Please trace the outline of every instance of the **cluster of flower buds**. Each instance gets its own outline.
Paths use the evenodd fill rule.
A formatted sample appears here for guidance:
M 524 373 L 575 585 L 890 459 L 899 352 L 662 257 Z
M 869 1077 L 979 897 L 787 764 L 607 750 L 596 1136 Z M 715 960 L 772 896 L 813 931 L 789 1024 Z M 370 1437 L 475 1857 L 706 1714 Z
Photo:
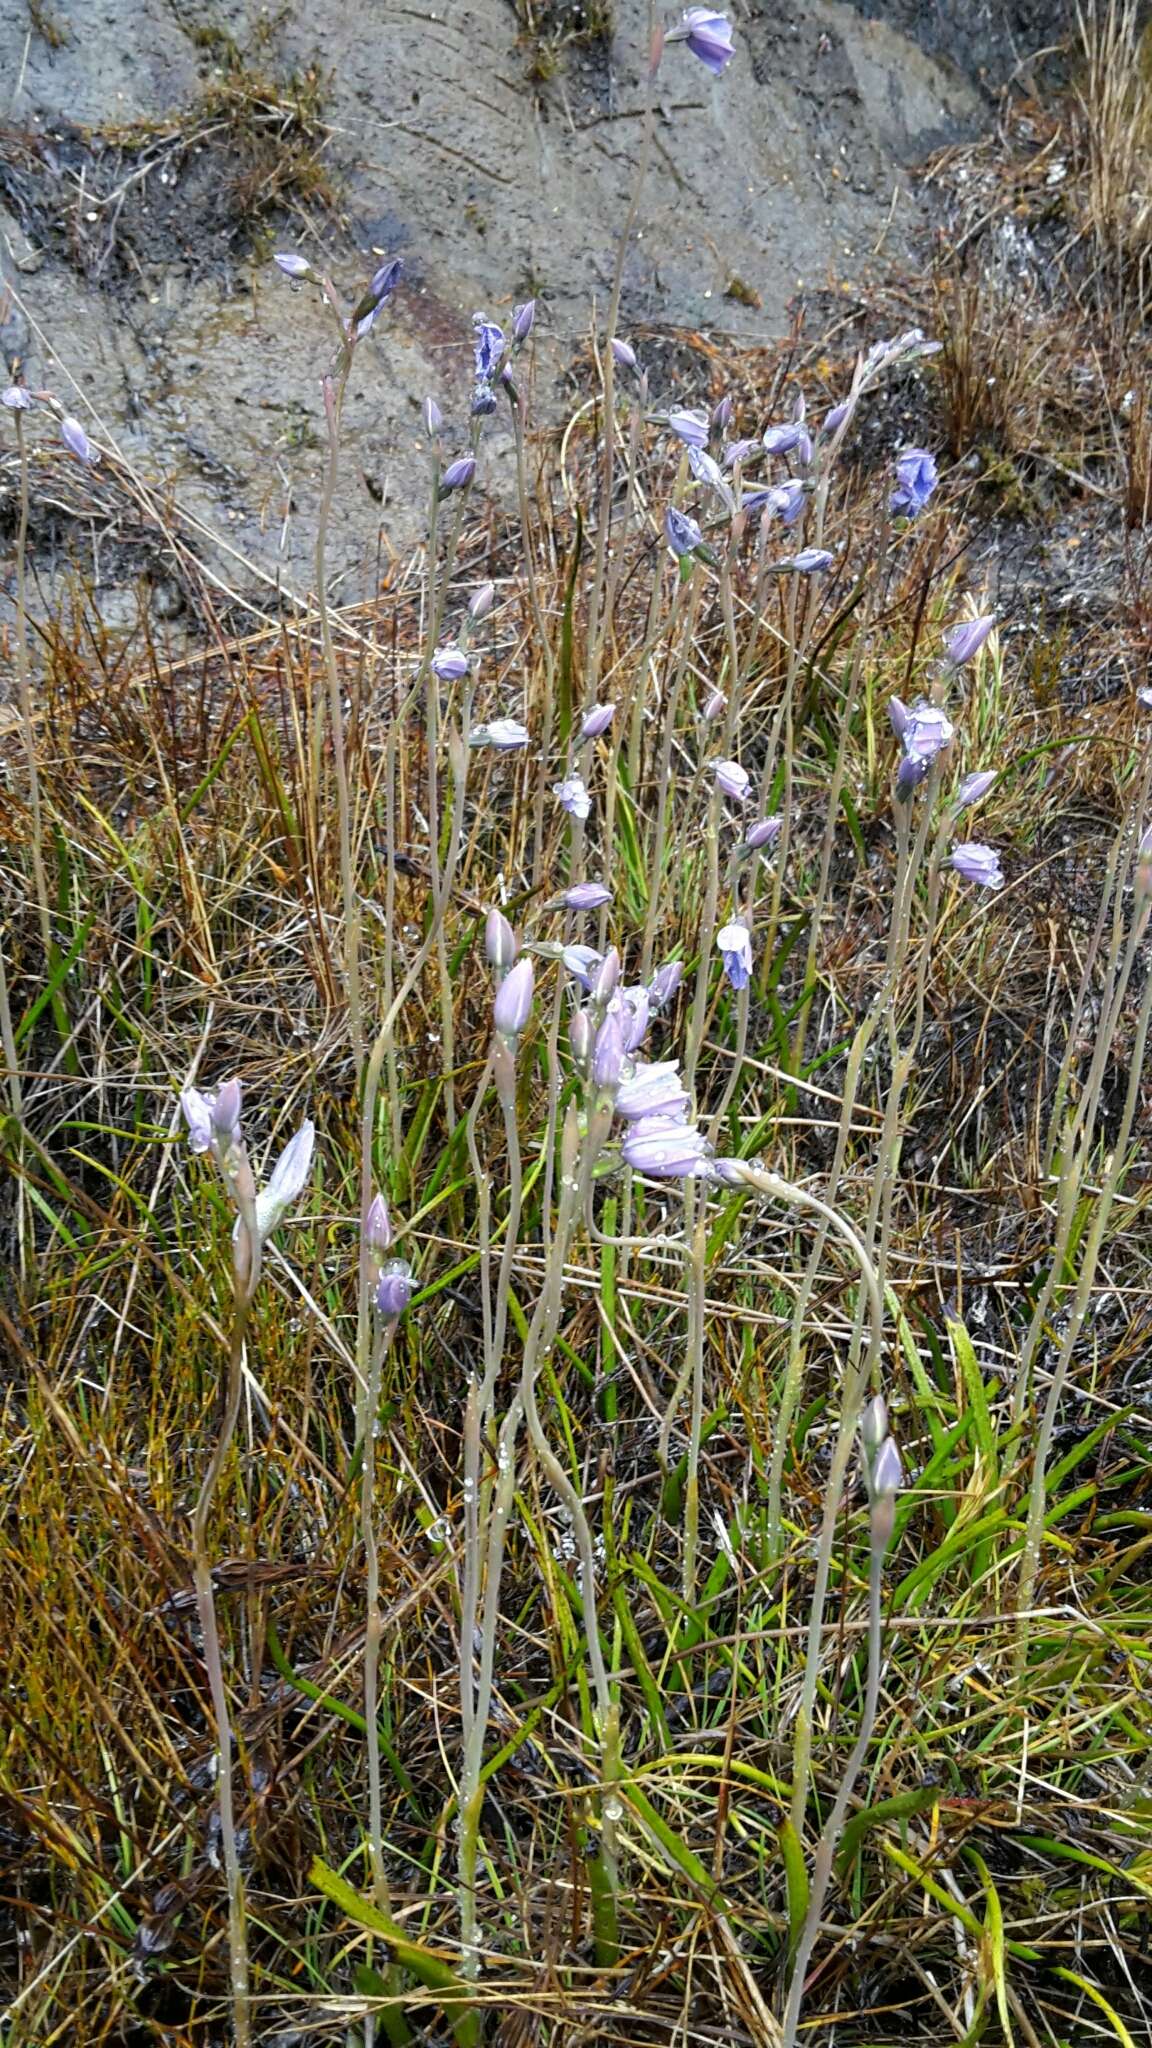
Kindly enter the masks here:
M 378 1192 L 373 1197 L 364 1221 L 363 1240 L 376 1311 L 384 1322 L 397 1320 L 409 1306 L 414 1285 L 411 1267 L 402 1259 L 386 1257 L 393 1243 L 393 1229 L 384 1196 Z
M 243 1270 L 251 1275 L 260 1251 L 305 1189 L 311 1172 L 315 1133 L 313 1122 L 306 1119 L 284 1149 L 265 1188 L 257 1189 L 241 1127 L 241 1082 L 235 1078 L 224 1083 L 218 1090 L 206 1093 L 188 1086 L 179 1097 L 192 1151 L 212 1154 L 237 1213 L 236 1244 L 244 1248 Z M 245 1243 L 251 1227 L 255 1227 L 256 1246 Z
M 869 1500 L 872 1544 L 882 1555 L 890 1542 L 894 1526 L 896 1498 L 904 1481 L 899 1451 L 889 1431 L 888 1413 L 884 1399 L 877 1394 L 868 1403 L 861 1418 L 860 1430 L 864 1453 L 864 1475 Z
M 672 960 L 660 968 L 648 984 L 621 985 L 621 958 L 614 947 L 602 956 L 590 948 L 573 946 L 564 949 L 563 964 L 588 995 L 588 1003 L 572 1013 L 569 1034 L 572 1051 L 602 1111 L 614 1114 L 625 1126 L 620 1155 L 631 1168 L 654 1179 L 677 1180 L 710 1173 L 710 1147 L 688 1117 L 688 1095 L 680 1077 L 678 1060 L 648 1061 L 638 1057 L 654 1015 L 671 1003 L 683 977 L 682 962 Z
M 326 276 L 316 271 L 308 258 L 294 252 L 278 252 L 272 261 L 293 284 L 308 282 L 315 284 L 336 313 L 345 337 L 346 347 L 352 348 L 370 333 L 383 306 L 396 290 L 402 276 L 404 267 L 402 258 L 387 258 L 377 269 L 349 315 L 344 315 L 333 287 Z

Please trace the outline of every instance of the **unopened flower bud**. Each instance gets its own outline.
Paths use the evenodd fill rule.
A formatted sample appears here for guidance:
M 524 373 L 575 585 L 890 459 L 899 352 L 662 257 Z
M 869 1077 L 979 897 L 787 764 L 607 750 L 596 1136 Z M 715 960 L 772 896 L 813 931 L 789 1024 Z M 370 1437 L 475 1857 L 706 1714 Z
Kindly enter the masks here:
M 484 943 L 486 958 L 490 966 L 500 972 L 505 972 L 514 965 L 518 952 L 518 946 L 514 931 L 504 914 L 497 907 L 488 912 L 486 921 Z
M 609 948 L 596 970 L 591 981 L 590 991 L 593 1001 L 600 1003 L 607 1003 L 614 993 L 619 979 L 621 964 L 619 951 L 614 946 Z
M 866 1449 L 873 1454 L 878 1450 L 888 1436 L 888 1418 L 886 1404 L 882 1396 L 876 1395 L 869 1401 L 862 1414 L 860 1424 L 861 1436 Z
M 614 1090 L 620 1080 L 624 1065 L 625 1051 L 621 1019 L 618 1012 L 610 1011 L 597 1032 L 593 1050 L 592 1073 L 596 1086 L 606 1090 Z
M 377 1312 L 386 1319 L 398 1318 L 407 1310 L 414 1290 L 413 1276 L 407 1262 L 398 1260 L 392 1262 L 382 1270 L 378 1281 L 375 1299 Z
M 478 622 L 486 618 L 492 610 L 495 602 L 495 585 L 488 581 L 477 589 L 469 601 L 468 612 L 472 620 Z
M 574 1059 L 582 1067 L 587 1064 L 592 1048 L 594 1036 L 593 1020 L 585 1009 L 574 1011 L 569 1023 L 569 1041 Z
M 393 1233 L 388 1208 L 381 1192 L 375 1192 L 365 1218 L 363 1239 L 370 1252 L 380 1255 L 389 1249 L 393 1241 Z
M 530 959 L 522 958 L 509 970 L 496 995 L 494 1007 L 494 1022 L 496 1030 L 508 1039 L 515 1039 L 522 1033 L 531 1016 L 534 988 L 534 970 Z

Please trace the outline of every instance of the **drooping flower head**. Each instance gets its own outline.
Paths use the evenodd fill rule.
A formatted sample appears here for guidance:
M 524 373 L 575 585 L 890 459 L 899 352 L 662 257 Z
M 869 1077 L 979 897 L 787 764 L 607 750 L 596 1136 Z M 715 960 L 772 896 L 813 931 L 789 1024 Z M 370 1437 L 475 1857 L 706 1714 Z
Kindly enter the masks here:
M 952 668 L 959 668 L 974 658 L 987 641 L 997 624 L 996 614 L 981 616 L 952 628 L 945 636 L 946 659 Z
M 582 778 L 576 774 L 552 785 L 553 793 L 561 807 L 569 816 L 580 822 L 586 821 L 590 815 L 592 805 L 591 796 Z
M 680 1080 L 678 1061 L 639 1062 L 630 1077 L 621 1083 L 617 1091 L 615 1105 L 617 1114 L 630 1122 L 657 1116 L 662 1118 L 680 1120 L 684 1117 L 689 1097 Z
M 616 708 L 614 703 L 593 705 L 584 715 L 581 722 L 580 733 L 582 738 L 589 739 L 601 736 L 606 732 L 614 717 Z
M 684 41 L 692 53 L 715 76 L 721 75 L 734 54 L 732 26 L 726 16 L 706 6 L 693 6 L 684 13 L 680 24 L 667 32 L 666 41 L 670 43 Z
M 451 644 L 436 650 L 432 657 L 431 667 L 434 674 L 442 681 L 457 681 L 468 673 L 470 665 L 468 655 L 457 645 Z
M 414 1281 L 410 1266 L 404 1260 L 393 1260 L 383 1267 L 379 1275 L 375 1296 L 375 1305 L 379 1316 L 389 1321 L 397 1319 L 407 1311 L 414 1288 Z
M 741 850 L 749 852 L 761 851 L 775 843 L 782 829 L 783 821 L 782 816 L 774 815 L 756 821 L 746 829 L 741 842 Z
M 966 842 L 954 846 L 950 858 L 952 867 L 965 880 L 982 887 L 1000 889 L 1004 880 L 998 853 L 992 848 L 982 842 Z
M 750 792 L 750 779 L 748 773 L 738 762 L 731 760 L 722 760 L 714 764 L 714 775 L 717 788 L 729 800 L 740 803 L 747 802 Z
M 602 907 L 611 901 L 612 891 L 601 883 L 589 881 L 575 884 L 565 891 L 561 899 L 565 907 L 578 911 L 591 911 Z
M 469 745 L 473 747 L 488 746 L 500 752 L 513 752 L 529 745 L 530 736 L 526 727 L 520 722 L 509 717 L 500 717 L 473 727 L 469 735 Z
M 32 409 L 34 401 L 26 388 L 18 384 L 12 384 L 0 392 L 0 404 L 9 411 L 20 412 Z
M 890 508 L 894 514 L 915 518 L 923 511 L 931 498 L 939 481 L 936 460 L 928 450 L 910 448 L 903 451 L 897 459 L 895 466 L 897 486 L 890 499 Z
M 982 800 L 998 780 L 997 771 L 977 771 L 964 778 L 958 790 L 954 803 L 954 808 L 957 812 Z
M 618 337 L 612 337 L 610 343 L 611 351 L 615 362 L 619 367 L 635 371 L 637 367 L 637 358 L 634 350 L 629 343 Z
M 273 260 L 282 273 L 293 280 L 299 280 L 309 275 L 312 267 L 308 259 L 297 253 L 281 252 L 274 255 Z
M 896 796 L 905 800 L 925 780 L 933 763 L 954 738 L 954 729 L 943 710 L 921 698 L 910 708 L 894 697 L 889 705 L 889 715 L 901 741 L 902 757 L 896 780 Z
M 706 447 L 709 436 L 709 422 L 707 413 L 699 409 L 678 407 L 671 410 L 667 417 L 668 428 L 687 448 L 701 450 Z
M 232 1078 L 215 1091 L 202 1092 L 192 1087 L 184 1088 L 179 1099 L 188 1128 L 189 1143 L 193 1152 L 220 1151 L 239 1139 L 242 1090 L 240 1079 Z
M 749 983 L 753 966 L 750 934 L 746 926 L 738 922 L 733 922 L 721 929 L 716 938 L 716 945 L 722 956 L 724 971 L 731 986 L 736 991 L 743 990 Z
M 736 501 L 734 493 L 715 458 L 704 449 L 691 445 L 686 452 L 690 470 L 695 480 L 718 497 L 730 513 L 735 513 Z
M 634 1171 L 655 1179 L 684 1179 L 709 1173 L 710 1149 L 702 1133 L 692 1125 L 656 1115 L 631 1124 L 621 1146 L 623 1159 Z
M 65 416 L 60 422 L 60 436 L 69 451 L 85 464 L 92 465 L 97 461 L 97 452 L 80 423 L 72 416 Z

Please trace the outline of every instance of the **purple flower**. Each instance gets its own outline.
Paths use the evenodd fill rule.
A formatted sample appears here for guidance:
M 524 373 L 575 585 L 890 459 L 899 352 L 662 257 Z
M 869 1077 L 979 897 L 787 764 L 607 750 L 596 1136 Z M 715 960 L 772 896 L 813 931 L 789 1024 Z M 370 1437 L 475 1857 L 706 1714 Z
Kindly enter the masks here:
M 588 819 L 592 808 L 590 794 L 581 776 L 571 776 L 553 785 L 553 793 L 564 811 L 571 817 L 582 822 Z
M 850 398 L 831 408 L 822 421 L 820 431 L 822 435 L 833 435 L 848 422 L 855 408 L 855 400 Z
M 919 700 L 905 715 L 905 722 L 900 736 L 905 756 L 929 764 L 954 738 L 954 729 L 943 711 L 923 700 Z
M 394 258 L 386 261 L 376 270 L 369 285 L 367 295 L 373 300 L 374 310 L 378 309 L 395 290 L 403 273 L 404 266 L 402 258 Z
M 723 460 L 725 467 L 730 469 L 745 462 L 754 455 L 760 452 L 760 443 L 752 439 L 741 439 L 730 443 L 723 449 Z
M 422 403 L 422 415 L 424 427 L 429 439 L 436 439 L 443 425 L 443 416 L 439 406 L 433 397 L 427 396 Z M 442 478 L 440 489 L 457 487 L 454 485 L 446 485 Z
M 181 1108 L 188 1126 L 189 1142 L 194 1153 L 203 1153 L 214 1147 L 226 1147 L 239 1139 L 242 1089 L 239 1078 L 232 1078 L 215 1091 L 205 1093 L 191 1087 L 185 1089 L 180 1096 Z
M 634 350 L 629 343 L 617 337 L 611 337 L 610 346 L 614 360 L 619 367 L 635 370 L 637 366 L 637 358 Z
M 791 477 L 782 484 L 744 493 L 742 497 L 742 508 L 749 513 L 759 512 L 780 518 L 785 527 L 796 523 L 804 508 L 808 494 L 804 480 Z
M 743 803 L 747 801 L 750 793 L 750 779 L 748 774 L 737 761 L 723 760 L 714 764 L 714 773 L 716 786 L 725 797 L 735 802 Z
M 393 1241 L 393 1231 L 387 1205 L 382 1194 L 376 1191 L 368 1208 L 363 1233 L 365 1243 L 371 1252 L 378 1254 L 388 1251 Z
M 595 705 L 585 714 L 581 722 L 580 733 L 582 738 L 589 739 L 598 737 L 605 733 L 614 718 L 616 707 L 613 703 Z
M 964 778 L 957 792 L 954 807 L 957 812 L 982 800 L 998 779 L 997 771 L 977 771 Z
M 800 550 L 797 554 L 774 565 L 777 569 L 794 571 L 803 574 L 812 574 L 827 569 L 835 559 L 832 551 L 816 547 L 808 547 Z
M 600 883 L 589 881 L 575 884 L 564 892 L 561 900 L 564 906 L 572 910 L 581 911 L 591 911 L 599 908 L 611 901 L 612 891 Z
M 536 315 L 536 301 L 534 298 L 513 307 L 512 338 L 514 344 L 521 345 L 528 339 L 534 327 Z
M 782 455 L 791 453 L 807 443 L 810 457 L 810 443 L 804 421 L 796 421 L 767 427 L 762 437 L 762 446 L 768 455 Z
M 972 659 L 982 648 L 997 624 L 996 615 L 983 615 L 952 628 L 945 636 L 945 651 L 948 662 L 954 668 L 959 668 Z
M 26 388 L 20 385 L 12 384 L 0 393 L 0 405 L 11 411 L 22 411 L 32 409 L 33 400 Z
M 890 507 L 893 513 L 915 518 L 924 510 L 938 484 L 937 465 L 932 454 L 924 449 L 910 448 L 901 453 L 894 465 L 899 487 L 891 494 Z
M 268 1183 L 257 1195 L 255 1206 L 256 1230 L 262 1245 L 279 1226 L 288 1210 L 304 1190 L 311 1173 L 315 1134 L 314 1124 L 307 1119 L 290 1140 L 278 1160 Z
M 664 524 L 667 541 L 673 553 L 680 559 L 690 558 L 703 544 L 703 534 L 695 520 L 675 507 L 670 506 L 666 509 Z
M 708 1172 L 709 1148 L 703 1136 L 695 1127 L 672 1119 L 652 1117 L 636 1122 L 626 1134 L 621 1148 L 624 1161 L 635 1171 L 656 1179 L 683 1179 Z
M 615 1104 L 617 1114 L 630 1121 L 656 1116 L 669 1120 L 681 1120 L 688 1102 L 688 1094 L 680 1082 L 678 1061 L 649 1062 L 638 1063 L 633 1073 L 618 1089 Z
M 998 853 L 992 848 L 981 842 L 965 842 L 954 847 L 950 857 L 954 870 L 965 880 L 982 887 L 997 889 L 1001 887 L 1004 879 Z
M 569 944 L 562 949 L 561 959 L 566 971 L 588 992 L 591 987 L 594 972 L 602 963 L 604 955 L 594 948 L 580 944 Z
M 735 496 L 719 465 L 707 451 L 692 445 L 687 450 L 689 469 L 697 482 L 713 491 L 722 501 L 730 513 L 734 513 L 736 508 Z
M 80 423 L 71 416 L 65 416 L 60 423 L 60 432 L 61 438 L 70 451 L 80 460 L 87 464 L 94 464 L 97 459 L 97 453 Z
M 490 746 L 498 751 L 509 752 L 528 746 L 530 736 L 526 727 L 517 720 L 506 717 L 501 717 L 475 726 L 469 736 L 469 746 Z
M 433 672 L 441 681 L 456 681 L 467 674 L 470 666 L 468 656 L 458 645 L 451 644 L 437 650 L 432 657 L 431 666 Z
M 654 1008 L 663 1009 L 672 1001 L 682 982 L 684 970 L 683 961 L 673 960 L 662 965 L 655 974 L 649 988 L 651 1003 Z
M 699 409 L 675 408 L 668 414 L 666 422 L 668 429 L 687 446 L 702 449 L 706 446 L 709 435 L 709 423 L 707 413 Z
M 474 347 L 475 373 L 477 384 L 488 384 L 504 355 L 507 345 L 505 335 L 499 326 L 478 313 L 473 316 L 473 326 L 476 331 Z
M 494 606 L 496 593 L 494 583 L 488 582 L 479 587 L 473 594 L 468 603 L 468 614 L 473 622 L 480 622 L 490 614 Z
M 757 851 L 774 843 L 781 831 L 783 821 L 780 816 L 772 816 L 756 821 L 746 830 L 742 843 L 742 850 Z
M 497 409 L 497 399 L 490 385 L 478 385 L 475 390 L 470 409 L 472 417 L 483 417 L 493 415 Z
M 669 32 L 667 41 L 685 40 L 690 51 L 717 77 L 722 74 L 733 54 L 733 30 L 726 16 L 705 6 L 693 6 L 686 11 L 679 27 Z
M 710 424 L 712 431 L 721 436 L 729 430 L 734 414 L 733 401 L 725 394 L 711 411 Z
M 888 710 L 889 718 L 894 734 L 898 739 L 902 739 L 908 723 L 909 715 L 908 708 L 899 697 L 893 696 L 889 701 Z
M 722 715 L 726 706 L 727 700 L 724 694 L 718 688 L 712 688 L 709 693 L 701 709 L 700 716 L 704 723 L 712 723 Z
M 518 944 L 512 927 L 502 911 L 495 907 L 488 912 L 485 926 L 484 943 L 485 955 L 489 965 L 499 972 L 504 972 L 514 964 L 518 953 Z
M 614 1091 L 622 1074 L 625 1057 L 625 1048 L 621 1017 L 616 1011 L 609 1011 L 596 1034 L 592 1058 L 592 1077 L 597 1087 Z
M 493 1014 L 495 1029 L 506 1038 L 515 1039 L 521 1034 L 531 1015 L 534 989 L 534 972 L 531 959 L 524 957 L 515 963 L 504 978 L 496 995 Z
M 439 490 L 443 493 L 465 488 L 471 484 L 476 472 L 476 459 L 470 455 L 455 460 L 446 467 L 440 476 Z
M 742 923 L 734 922 L 721 929 L 716 938 L 716 945 L 722 956 L 724 971 L 733 989 L 737 991 L 743 990 L 750 981 L 753 963 L 749 930 Z
M 704 449 L 707 444 L 707 412 L 701 412 L 698 406 L 673 406 L 664 423 L 669 432 L 685 443 L 685 449 Z
M 377 1311 L 384 1319 L 396 1319 L 408 1309 L 414 1287 L 411 1269 L 405 1261 L 397 1260 L 389 1263 L 380 1274 L 376 1290 L 375 1301 Z
M 365 337 L 371 330 L 382 306 L 395 289 L 403 270 L 403 259 L 395 258 L 387 261 L 377 269 L 364 294 L 354 309 L 349 321 L 349 332 L 356 341 Z
M 294 280 L 301 279 L 309 275 L 311 268 L 310 261 L 301 255 L 293 253 L 275 253 L 273 260 L 283 274 Z

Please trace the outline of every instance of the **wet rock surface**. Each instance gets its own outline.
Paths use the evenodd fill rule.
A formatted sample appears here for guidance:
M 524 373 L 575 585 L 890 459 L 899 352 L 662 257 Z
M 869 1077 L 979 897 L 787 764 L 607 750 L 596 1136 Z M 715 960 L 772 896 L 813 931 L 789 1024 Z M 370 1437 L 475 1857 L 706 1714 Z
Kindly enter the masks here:
M 269 264 L 274 247 L 300 248 L 351 288 L 386 254 L 404 255 L 406 280 L 359 354 L 348 394 L 346 471 L 334 511 L 330 563 L 341 596 L 369 594 L 385 561 L 423 530 L 429 477 L 419 402 L 430 391 L 444 408 L 449 453 L 467 439 L 473 309 L 504 318 L 515 298 L 540 298 L 535 405 L 546 416 L 560 407 L 560 376 L 588 335 L 591 305 L 605 301 L 643 129 L 645 7 L 628 0 L 609 18 L 560 5 L 519 11 L 506 0 L 432 6 L 329 0 L 321 15 L 293 5 L 274 20 L 247 4 L 186 10 L 149 0 L 54 0 L 50 11 L 12 6 L 0 22 L 0 58 L 10 97 L 0 140 L 0 261 L 9 291 L 2 336 L 7 361 L 54 390 L 137 481 L 160 528 L 176 523 L 226 591 L 307 590 L 323 458 L 320 375 L 332 353 L 331 319 L 314 292 L 290 286 Z M 738 56 L 717 81 L 682 48 L 668 49 L 661 68 L 652 161 L 625 270 L 625 330 L 700 328 L 747 343 L 781 333 L 796 295 L 865 273 L 879 244 L 887 258 L 910 245 L 921 217 L 911 169 L 927 151 L 988 121 L 988 89 L 1059 25 L 1053 5 L 992 11 L 983 0 L 802 1 L 786 10 L 756 4 L 738 23 Z M 43 454 L 36 484 L 60 471 L 57 546 L 69 525 L 67 457 Z M 103 564 L 109 607 L 139 561 L 118 568 L 113 549 Z M 12 530 L 11 435 L 3 451 L 3 529 Z M 493 487 L 500 489 L 502 425 L 485 440 Z

